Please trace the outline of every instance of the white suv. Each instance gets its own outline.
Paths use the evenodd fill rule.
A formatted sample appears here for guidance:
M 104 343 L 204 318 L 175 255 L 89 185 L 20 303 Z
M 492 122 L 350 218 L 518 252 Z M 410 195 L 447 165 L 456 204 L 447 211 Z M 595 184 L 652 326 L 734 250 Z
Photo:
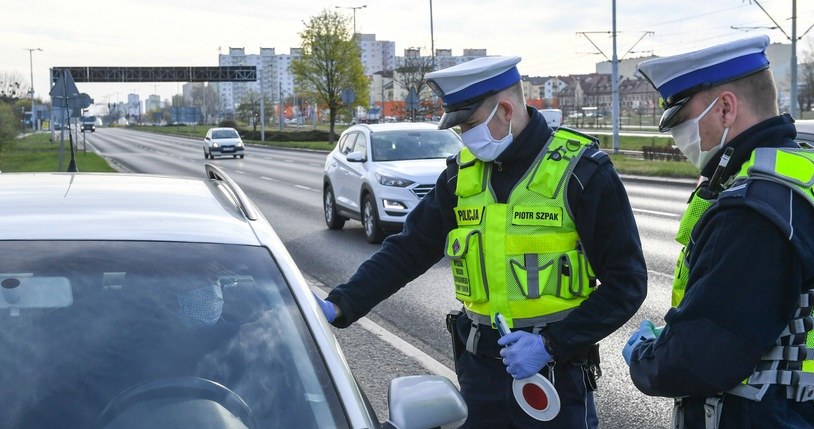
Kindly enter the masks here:
M 446 167 L 446 158 L 460 151 L 462 144 L 459 135 L 451 130 L 438 130 L 436 125 L 431 123 L 387 123 L 383 124 L 363 124 L 352 126 L 342 133 L 336 146 L 327 157 L 324 170 L 323 200 L 326 225 L 331 229 L 341 229 L 349 218 L 363 222 L 366 240 L 371 243 L 380 243 L 388 232 L 400 230 L 407 215 L 434 186 L 439 175 Z

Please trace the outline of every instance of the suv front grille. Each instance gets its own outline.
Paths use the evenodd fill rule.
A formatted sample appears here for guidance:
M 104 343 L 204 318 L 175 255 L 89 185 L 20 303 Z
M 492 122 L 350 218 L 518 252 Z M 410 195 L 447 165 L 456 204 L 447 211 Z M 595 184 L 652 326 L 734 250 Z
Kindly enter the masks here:
M 412 192 L 420 199 L 422 199 L 434 186 L 434 184 L 421 184 L 412 188 Z

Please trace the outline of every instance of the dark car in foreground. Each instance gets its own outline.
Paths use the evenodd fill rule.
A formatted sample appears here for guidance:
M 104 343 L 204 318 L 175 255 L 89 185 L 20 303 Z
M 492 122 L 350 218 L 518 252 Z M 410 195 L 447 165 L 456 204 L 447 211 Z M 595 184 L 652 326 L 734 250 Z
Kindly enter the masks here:
M 0 428 L 90 428 L 101 429 L 176 428 L 233 429 L 292 428 L 458 427 L 466 417 L 466 408 L 454 386 L 446 378 L 430 375 L 401 377 L 390 382 L 389 419 L 381 424 L 351 373 L 343 355 L 306 282 L 277 235 L 239 186 L 217 167 L 207 164 L 201 178 L 124 174 L 62 173 L 0 173 L 0 324 Z

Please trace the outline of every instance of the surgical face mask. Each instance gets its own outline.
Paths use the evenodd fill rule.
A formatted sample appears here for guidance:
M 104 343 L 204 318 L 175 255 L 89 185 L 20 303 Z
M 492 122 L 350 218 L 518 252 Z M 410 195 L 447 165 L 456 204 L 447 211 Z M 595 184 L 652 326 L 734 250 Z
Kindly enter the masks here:
M 209 326 L 215 324 L 221 316 L 223 307 L 223 295 L 221 287 L 217 285 L 212 285 L 181 292 L 177 297 L 179 306 L 178 315 L 188 327 L 196 327 Z
M 473 154 L 477 158 L 485 162 L 489 162 L 494 160 L 512 143 L 513 139 L 511 131 L 512 125 L 510 120 L 507 136 L 499 140 L 495 139 L 491 134 L 488 125 L 495 114 L 499 105 L 498 103 L 485 121 L 461 134 L 462 142 Z
M 725 128 L 719 144 L 708 151 L 701 150 L 700 121 L 712 108 L 718 100 L 717 98 L 697 117 L 683 122 L 671 128 L 671 134 L 677 146 L 690 162 L 700 170 L 704 168 L 712 157 L 722 148 L 728 133 L 729 128 Z

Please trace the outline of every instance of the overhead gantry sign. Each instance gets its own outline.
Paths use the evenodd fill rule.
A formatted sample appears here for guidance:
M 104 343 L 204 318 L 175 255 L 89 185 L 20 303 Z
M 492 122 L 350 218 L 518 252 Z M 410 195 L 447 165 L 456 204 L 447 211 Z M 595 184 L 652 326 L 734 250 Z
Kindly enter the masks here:
M 62 74 L 62 70 L 67 70 L 76 82 L 211 82 L 252 82 L 257 80 L 257 71 L 255 66 L 234 66 L 194 67 L 190 66 L 158 67 L 114 67 L 100 66 L 92 67 L 71 66 L 67 67 L 51 67 L 51 81 L 55 82 Z

